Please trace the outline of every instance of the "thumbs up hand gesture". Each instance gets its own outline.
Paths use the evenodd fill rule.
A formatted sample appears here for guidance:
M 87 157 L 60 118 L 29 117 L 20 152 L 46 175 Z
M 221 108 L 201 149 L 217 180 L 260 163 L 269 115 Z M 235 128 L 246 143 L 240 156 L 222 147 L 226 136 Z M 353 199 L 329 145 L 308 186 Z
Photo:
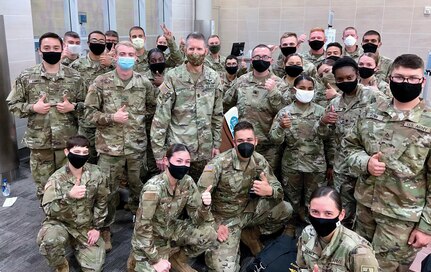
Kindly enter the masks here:
M 211 193 L 212 185 L 208 186 L 206 190 L 203 192 L 201 197 L 202 199 L 202 201 L 205 206 L 209 206 L 210 205 L 212 200 L 211 197 Z
M 273 192 L 273 188 L 270 185 L 264 172 L 261 172 L 259 178 L 261 179 L 259 180 L 254 180 L 253 185 L 253 189 L 255 194 L 259 196 L 272 196 Z
M 80 185 L 80 180 L 81 179 L 77 178 L 75 183 L 73 187 L 72 188 L 69 193 L 69 197 L 73 198 L 74 199 L 80 199 L 84 197 L 85 195 L 86 190 L 86 186 L 84 185 Z
M 367 168 L 369 173 L 374 176 L 381 176 L 385 171 L 385 163 L 381 161 L 383 153 L 379 152 L 370 157 Z
M 335 124 L 337 120 L 338 116 L 339 115 L 335 112 L 335 108 L 332 104 L 330 110 L 331 111 L 325 113 L 322 118 L 321 121 L 325 124 Z
M 44 95 L 40 97 L 36 104 L 33 105 L 33 111 L 40 114 L 46 114 L 48 113 L 50 109 L 50 105 L 49 103 L 45 103 L 46 95 L 45 93 Z
M 337 92 L 335 89 L 331 84 L 327 83 L 327 87 L 325 91 L 325 95 L 327 100 L 330 100 L 339 94 Z
M 114 114 L 113 118 L 114 122 L 121 123 L 126 123 L 128 120 L 128 112 L 126 110 L 126 105 L 124 105 Z
M 59 112 L 63 113 L 67 113 L 73 111 L 75 107 L 72 103 L 70 103 L 68 99 L 66 94 L 64 95 L 63 96 L 63 102 L 59 103 L 57 103 L 56 107 Z
M 284 129 L 286 128 L 290 128 L 292 125 L 291 119 L 289 117 L 287 113 L 284 113 L 282 117 L 279 122 L 281 127 Z

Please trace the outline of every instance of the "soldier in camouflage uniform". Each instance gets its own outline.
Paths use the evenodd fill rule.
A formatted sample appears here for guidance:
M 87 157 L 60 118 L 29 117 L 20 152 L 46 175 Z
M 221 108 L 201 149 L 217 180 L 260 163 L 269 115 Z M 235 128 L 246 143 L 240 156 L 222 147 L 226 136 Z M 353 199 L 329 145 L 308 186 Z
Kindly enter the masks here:
M 149 68 L 148 65 L 148 58 L 147 53 L 145 49 L 145 45 L 146 39 L 145 32 L 143 28 L 139 26 L 133 26 L 129 31 L 129 39 L 134 45 L 137 51 L 137 59 L 136 63 L 134 67 L 134 71 L 139 73 L 143 73 L 147 72 Z
M 168 271 L 171 267 L 177 271 L 196 271 L 186 264 L 189 256 L 195 257 L 216 244 L 217 234 L 213 227 L 214 220 L 210 210 L 211 198 L 209 191 L 211 187 L 205 189 L 205 192 L 201 195 L 198 190 L 196 184 L 190 176 L 186 174 L 190 165 L 190 154 L 186 146 L 182 144 L 175 144 L 169 147 L 163 161 L 167 167 L 164 172 L 150 179 L 143 188 L 132 239 L 132 249 L 128 264 L 128 271 Z M 189 219 L 180 219 L 186 209 Z
M 229 55 L 226 59 L 225 63 L 224 70 L 221 74 L 221 81 L 223 88 L 223 94 L 230 88 L 232 87 L 238 77 L 239 71 L 239 66 L 238 59 L 237 57 L 233 55 Z
M 63 41 L 65 46 L 64 47 L 61 58 L 61 64 L 68 66 L 74 61 L 80 57 L 81 49 L 81 42 L 79 34 L 73 31 L 67 31 L 64 35 Z
M 86 96 L 88 88 L 97 76 L 104 74 L 114 69 L 114 66 L 111 64 L 107 66 L 103 65 L 101 61 L 102 57 L 107 58 L 106 54 L 103 54 L 105 49 L 105 35 L 98 31 L 94 31 L 89 34 L 88 39 L 90 50 L 86 57 L 75 60 L 70 66 L 72 68 L 78 71 L 85 84 L 85 96 Z M 90 154 L 89 163 L 97 164 L 97 152 L 95 146 L 95 134 L 96 128 L 95 124 L 90 121 L 85 119 L 84 116 L 80 116 L 79 121 L 79 128 L 78 133 L 87 137 L 90 142 Z M 103 51 L 100 49 L 103 48 Z
M 221 141 L 221 130 L 223 117 L 222 106 L 222 88 L 218 74 L 213 70 L 203 65 L 206 50 L 204 36 L 199 33 L 190 33 L 186 40 L 187 62 L 173 69 L 166 73 L 164 81 L 160 86 L 160 93 L 157 100 L 157 107 L 151 130 L 151 143 L 156 161 L 159 169 L 164 170 L 164 165 L 162 161 L 166 147 L 174 143 L 180 143 L 187 144 L 192 156 L 190 175 L 195 181 L 199 178 L 208 160 L 218 154 Z
M 169 48 L 169 52 L 164 55 L 166 61 L 166 67 L 171 68 L 181 65 L 184 61 L 184 58 L 177 45 L 171 31 L 163 24 L 161 27 L 164 33 L 163 35 L 159 35 L 156 40 L 156 42 L 157 48 L 164 52 Z
M 327 58 L 321 62 L 317 67 L 317 71 L 318 75 L 315 79 L 316 81 L 316 93 L 313 101 L 323 107 L 326 108 L 331 100 L 337 96 L 341 95 L 341 91 L 337 88 L 335 84 L 335 80 L 334 76 L 332 72 L 332 67 L 335 62 L 334 58 Z
M 146 107 L 151 106 L 155 99 L 155 93 L 152 85 L 147 78 L 132 70 L 136 57 L 136 49 L 129 41 L 117 43 L 116 50 L 117 65 L 115 70 L 97 77 L 90 87 L 85 101 L 86 111 L 86 119 L 96 124 L 96 148 L 100 155 L 98 165 L 110 175 L 108 180 L 111 192 L 109 197 L 108 214 L 102 234 L 106 244 L 106 249 L 111 250 L 109 227 L 114 221 L 117 202 L 113 200 L 118 192 L 119 182 L 125 170 L 129 185 L 129 207 L 134 215 L 138 205 L 140 192 L 142 188 L 141 175 L 146 176 L 140 171 L 146 171 L 146 161 L 145 156 L 147 141 L 145 123 L 147 112 Z
M 349 57 L 344 57 L 337 60 L 332 69 L 336 81 L 336 85 L 343 93 L 344 95 L 338 96 L 330 101 L 325 113 L 321 120 L 320 125 L 329 127 L 333 134 L 333 140 L 330 149 L 335 153 L 334 162 L 334 186 L 341 196 L 346 213 L 345 218 L 343 222 L 348 228 L 352 228 L 353 221 L 356 208 L 355 209 L 356 202 L 353 196 L 357 175 L 350 172 L 345 163 L 345 155 L 340 147 L 342 140 L 351 129 L 357 120 L 362 117 L 366 107 L 370 104 L 374 103 L 381 93 L 358 84 L 358 66 L 356 62 Z
M 323 28 L 314 28 L 310 30 L 309 41 L 310 50 L 306 52 L 303 56 L 303 57 L 306 61 L 310 62 L 316 66 L 325 59 L 325 54 L 324 45 L 326 41 L 325 32 Z
M 357 45 L 358 37 L 356 28 L 352 27 L 346 27 L 343 31 L 342 39 L 344 43 L 345 46 L 343 50 L 343 54 L 344 56 L 348 56 L 355 60 L 357 63 L 359 58 L 363 53 L 363 49 L 359 46 Z
M 377 72 L 374 74 L 378 81 L 389 81 L 388 77 L 390 68 L 393 60 L 384 56 L 380 55 L 378 48 L 380 48 L 382 44 L 381 40 L 381 36 L 378 32 L 373 30 L 369 30 L 363 35 L 362 42 L 362 47 L 365 53 L 369 52 L 374 53 L 378 56 L 378 65 Z
M 225 67 L 226 57 L 220 55 L 219 52 L 221 48 L 220 41 L 220 39 L 218 35 L 212 35 L 208 38 L 207 43 L 207 45 L 209 50 L 209 54 L 205 57 L 205 62 L 204 64 L 219 73 L 220 77 L 225 71 Z
M 268 135 L 273 119 L 280 109 L 284 106 L 282 94 L 286 90 L 287 86 L 282 79 L 274 75 L 269 69 L 272 59 L 270 50 L 266 45 L 260 44 L 255 47 L 252 52 L 252 57 L 253 71 L 239 77 L 230 89 L 224 94 L 224 112 L 237 105 L 239 121 L 245 120 L 251 122 L 255 127 L 256 135 L 259 141 L 256 151 L 264 156 L 269 163 L 273 170 L 277 170 L 280 162 L 280 148 L 269 141 Z
M 294 82 L 295 97 L 295 101 L 291 104 L 281 109 L 274 119 L 269 135 L 269 137 L 274 144 L 279 145 L 286 143 L 282 159 L 282 181 L 285 197 L 293 206 L 294 216 L 291 221 L 294 226 L 298 225 L 299 219 L 305 222 L 305 218 L 311 193 L 318 187 L 326 185 L 325 176 L 327 166 L 324 149 L 324 140 L 328 138 L 329 130 L 327 127 L 319 126 L 319 121 L 324 112 L 324 108 L 312 102 L 311 101 L 314 95 L 314 82 L 312 78 L 304 75 L 299 75 Z
M 321 187 L 313 192 L 310 202 L 310 220 L 312 225 L 306 227 L 298 241 L 297 264 L 297 271 L 318 271 L 357 272 L 379 272 L 379 265 L 369 242 L 354 232 L 338 223 L 343 220 L 345 212 L 341 205 L 341 200 L 339 195 L 332 187 Z
M 389 97 L 393 97 L 390 91 L 389 85 L 386 81 L 382 80 L 377 80 L 375 74 L 377 70 L 379 57 L 373 53 L 365 53 L 358 58 L 359 75 L 360 75 L 359 83 L 365 86 L 376 89 L 384 94 Z
M 431 110 L 419 97 L 424 85 L 424 63 L 418 55 L 406 54 L 396 58 L 390 72 L 390 86 L 394 99 L 381 100 L 373 107 L 369 107 L 365 113 L 364 118 L 359 120 L 351 133 L 347 135 L 342 143 L 350 170 L 359 176 L 356 186 L 354 195 L 358 202 L 355 231 L 372 243 L 377 258 L 383 271 L 409 271 L 409 266 L 415 257 L 420 248 L 427 245 L 431 242 L 431 182 L 428 175 L 431 170 L 430 152 L 431 148 Z
M 15 81 L 12 90 L 6 100 L 10 111 L 19 118 L 28 118 L 27 129 L 24 138 L 24 142 L 30 150 L 30 167 L 37 189 L 37 197 L 42 200 L 44 186 L 51 174 L 65 163 L 64 149 L 68 138 L 76 134 L 78 129 L 78 116 L 83 108 L 83 84 L 78 72 L 60 64 L 62 45 L 61 37 L 54 33 L 44 33 L 39 40 L 39 53 L 43 59 L 42 63 L 22 72 Z
M 251 250 L 253 254 L 257 254 L 262 248 L 258 241 L 260 234 L 272 234 L 282 229 L 291 215 L 292 209 L 289 203 L 283 201 L 283 190 L 279 182 L 274 175 L 268 163 L 263 156 L 253 150 L 258 141 L 254 133 L 253 127 L 248 121 L 241 121 L 234 127 L 234 136 L 235 148 L 227 150 L 208 163 L 198 183 L 199 190 L 203 192 L 212 185 L 212 205 L 211 209 L 216 223 L 219 243 L 218 248 L 208 251 L 206 257 L 206 263 L 211 271 L 239 271 L 239 248 L 240 238 Z
M 78 135 L 70 138 L 67 142 L 64 152 L 68 158 L 69 163 L 56 171 L 49 179 L 46 185 L 42 204 L 46 217 L 37 236 L 37 242 L 41 254 L 47 258 L 49 265 L 56 268 L 58 272 L 69 272 L 68 263 L 66 257 L 66 245 L 73 245 L 76 258 L 83 272 L 96 271 L 102 271 L 105 258 L 104 242 L 100 237 L 100 228 L 102 227 L 107 214 L 107 200 L 109 191 L 105 175 L 96 165 L 85 163 L 89 156 L 89 141 L 83 136 Z

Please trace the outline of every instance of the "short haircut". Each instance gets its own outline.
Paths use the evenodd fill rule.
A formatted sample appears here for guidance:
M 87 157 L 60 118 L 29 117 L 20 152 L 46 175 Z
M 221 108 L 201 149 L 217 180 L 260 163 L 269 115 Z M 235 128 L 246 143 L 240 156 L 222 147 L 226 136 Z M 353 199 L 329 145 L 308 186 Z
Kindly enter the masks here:
M 315 82 L 312 77 L 309 76 L 304 74 L 303 74 L 299 75 L 299 76 L 295 78 L 293 85 L 296 87 L 300 82 L 304 80 L 312 82 L 314 88 L 315 84 Z
M 191 39 L 199 40 L 204 41 L 204 43 L 206 42 L 205 37 L 202 33 L 197 32 L 193 32 L 189 34 L 188 34 L 186 38 L 186 48 L 188 45 L 188 41 Z
M 325 34 L 325 30 L 323 28 L 319 27 L 314 27 L 316 28 L 313 28 L 310 30 L 310 34 L 314 32 L 321 32 Z
M 238 60 L 237 56 L 234 55 L 230 55 L 226 57 L 226 59 L 225 64 L 227 61 L 228 60 L 229 60 L 233 59 L 237 61 L 238 64 Z
M 269 50 L 270 51 L 272 50 L 265 44 L 259 44 L 255 46 L 252 51 L 252 57 L 253 55 L 253 54 L 255 50 L 255 49 L 260 48 L 265 48 Z
M 340 49 L 341 53 L 343 52 L 343 48 L 341 44 L 337 42 L 331 42 L 330 44 L 329 42 L 326 48 L 332 47 L 336 47 Z
M 347 27 L 343 30 L 343 37 L 345 33 L 347 30 L 354 30 L 357 36 L 357 29 L 356 28 L 352 26 L 349 26 Z
M 380 33 L 375 30 L 369 30 L 365 32 L 362 39 L 363 40 L 365 36 L 376 35 L 378 36 L 378 42 L 381 42 L 381 37 Z
M 45 33 L 39 37 L 39 47 L 40 49 L 42 45 L 42 41 L 47 38 L 51 38 L 58 39 L 60 43 L 62 49 L 63 47 L 63 42 L 60 36 L 55 33 L 51 32 L 46 32 L 48 33 Z
M 234 128 L 234 138 L 238 131 L 245 130 L 252 130 L 254 134 L 254 128 L 252 124 L 250 122 L 246 121 L 241 121 L 237 123 Z
M 132 42 L 128 41 L 122 41 L 118 43 L 115 47 L 115 53 L 118 54 L 118 51 L 119 47 L 123 45 L 123 46 L 135 48 L 133 49 L 137 50 L 135 45 Z
M 189 153 L 191 153 L 190 152 L 187 146 L 183 144 L 179 143 L 176 143 L 169 146 L 166 152 L 166 156 L 169 161 L 171 157 L 172 157 L 174 153 L 181 151 L 185 151 Z
M 342 208 L 342 203 L 340 195 L 334 188 L 327 186 L 322 186 L 313 191 L 313 192 L 310 197 L 310 203 L 314 198 L 318 198 L 327 196 L 332 199 L 335 203 L 337 209 L 341 212 Z
M 134 30 L 140 30 L 142 31 L 144 36 L 146 36 L 145 33 L 144 29 L 142 27 L 138 26 L 134 26 L 130 28 L 129 33 L 129 38 L 131 35 L 131 31 Z
M 284 64 L 286 64 L 290 58 L 296 56 L 300 58 L 302 63 L 303 63 L 303 58 L 300 54 L 296 53 L 292 53 L 285 57 Z
M 80 39 L 80 38 L 79 34 L 73 31 L 67 31 L 66 33 L 65 31 L 64 38 L 65 39 L 67 38 L 65 37 L 75 38 Z
M 325 64 L 329 66 L 333 66 L 335 62 L 338 59 L 332 58 L 335 56 L 331 56 L 327 58 L 326 58 L 317 65 L 316 67 L 317 71 L 323 64 Z
M 156 53 L 160 53 L 163 57 L 163 59 L 166 61 L 163 51 L 162 52 L 159 48 L 155 47 L 157 48 L 154 48 L 148 51 L 148 56 L 147 54 L 148 60 L 148 62 L 152 54 Z
M 159 38 L 165 36 L 163 35 L 158 35 L 156 38 L 156 44 L 158 42 Z
M 335 61 L 335 62 L 332 68 L 332 72 L 335 76 L 336 69 L 337 70 L 344 67 L 352 67 L 357 73 L 358 71 L 358 63 L 351 58 L 352 57 L 344 56 Z
M 418 55 L 414 54 L 403 54 L 395 58 L 390 68 L 390 73 L 396 68 L 402 67 L 412 69 L 424 69 L 424 63 L 422 59 Z
M 90 38 L 92 34 L 98 34 L 103 35 L 106 40 L 106 37 L 104 33 L 98 30 L 97 30 L 90 32 L 88 35 L 88 43 L 90 40 Z
M 285 32 L 280 38 L 280 45 L 282 40 L 282 39 L 290 37 L 295 37 L 296 41 L 297 39 L 297 34 L 293 32 Z
M 377 67 L 379 62 L 379 56 L 378 58 L 377 54 L 369 52 L 365 53 L 364 53 L 358 58 L 358 62 L 359 64 L 359 60 L 364 56 L 365 56 L 372 58 L 375 62 Z
M 210 35 L 207 40 L 208 43 L 209 39 L 214 38 L 218 38 L 220 42 L 220 37 L 218 35 L 214 34 L 212 35 Z
M 76 146 L 81 147 L 85 147 L 89 148 L 90 147 L 90 143 L 88 139 L 85 136 L 81 135 L 77 135 L 69 137 L 66 143 L 66 149 L 70 151 L 72 148 Z
M 109 36 L 119 38 L 118 32 L 114 30 L 109 30 L 105 32 L 105 36 Z

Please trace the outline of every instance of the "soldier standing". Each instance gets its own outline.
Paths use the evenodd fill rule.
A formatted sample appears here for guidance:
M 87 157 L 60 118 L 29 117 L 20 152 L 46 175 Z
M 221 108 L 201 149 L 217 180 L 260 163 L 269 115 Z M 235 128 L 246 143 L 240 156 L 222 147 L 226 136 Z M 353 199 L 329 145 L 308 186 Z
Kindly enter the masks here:
M 68 139 L 64 152 L 68 160 L 68 164 L 59 169 L 50 177 L 46 186 L 42 204 L 46 217 L 37 237 L 40 253 L 46 257 L 50 266 L 55 267 L 57 272 L 69 272 L 69 266 L 66 257 L 66 247 L 69 243 L 74 246 L 76 258 L 81 267 L 82 271 L 102 271 L 105 258 L 104 242 L 100 237 L 100 228 L 102 227 L 107 214 L 107 200 L 109 191 L 105 176 L 98 166 L 86 163 L 89 157 L 89 141 L 84 136 L 78 135 Z
M 30 150 L 30 167 L 37 189 L 37 197 L 42 200 L 44 187 L 49 177 L 66 162 L 63 150 L 69 137 L 77 134 L 78 126 L 78 116 L 83 108 L 83 83 L 78 72 L 60 63 L 63 46 L 61 38 L 57 34 L 48 32 L 39 37 L 39 53 L 42 57 L 42 63 L 26 70 L 21 73 L 16 80 L 9 95 L 6 100 L 10 111 L 19 118 L 28 118 L 27 129 L 24 138 L 24 142 Z

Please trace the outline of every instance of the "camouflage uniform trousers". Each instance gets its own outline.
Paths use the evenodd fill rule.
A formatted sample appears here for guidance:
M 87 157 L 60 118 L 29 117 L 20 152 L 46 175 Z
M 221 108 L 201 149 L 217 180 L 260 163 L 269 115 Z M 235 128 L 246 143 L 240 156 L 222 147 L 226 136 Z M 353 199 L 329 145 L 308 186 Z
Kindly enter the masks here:
M 306 216 L 308 213 L 308 209 L 311 193 L 316 189 L 323 186 L 326 186 L 325 173 L 317 172 L 312 173 L 308 173 L 297 171 L 283 169 L 283 175 L 282 184 L 286 201 L 288 201 L 292 205 L 294 213 L 291 222 L 295 225 L 297 225 L 299 219 L 306 223 Z
M 227 224 L 229 230 L 229 234 L 227 240 L 221 243 L 218 243 L 218 247 L 213 250 L 208 250 L 205 257 L 209 271 L 218 272 L 224 271 L 229 272 L 234 272 L 239 271 L 240 267 L 239 262 L 240 258 L 239 251 L 239 247 L 242 229 L 256 227 L 260 232 L 260 234 L 268 235 L 277 232 L 285 226 L 292 214 L 292 207 L 288 202 L 284 201 L 272 208 L 273 205 L 266 199 L 259 199 L 255 213 L 249 212 L 251 213 L 244 212 L 236 219 Z
M 95 146 L 95 136 L 96 128 L 90 127 L 85 127 L 79 126 L 78 133 L 79 135 L 83 135 L 84 136 L 89 140 L 90 144 L 89 148 L 89 152 L 90 158 L 89 156 L 88 162 L 93 164 L 97 164 L 98 156 Z
M 36 193 L 39 200 L 41 201 L 43 197 L 44 192 L 44 188 L 50 176 L 58 169 L 65 165 L 67 161 L 63 149 L 31 149 L 30 156 L 30 167 L 33 178 L 36 184 Z
M 102 271 L 103 265 L 105 261 L 105 252 L 103 239 L 99 238 L 94 246 L 89 246 L 86 244 L 88 237 L 80 236 L 77 239 L 70 235 L 65 227 L 59 224 L 44 224 L 40 230 L 37 237 L 37 243 L 41 254 L 46 257 L 48 263 L 52 268 L 60 265 L 65 261 L 66 246 L 70 244 L 75 248 L 75 256 L 81 267 L 81 271 L 87 272 L 92 271 Z
M 408 245 L 408 240 L 411 233 L 416 226 L 416 222 L 404 221 L 386 216 L 378 213 L 372 212 L 370 208 L 358 203 L 356 211 L 355 232 L 371 242 L 377 259 L 379 263 L 381 270 L 386 272 L 395 271 L 410 271 L 409 267 L 419 250 Z
M 342 222 L 345 227 L 352 229 L 355 216 L 356 208 L 356 199 L 354 198 L 354 194 L 357 178 L 343 174 L 338 173 L 334 172 L 334 185 L 335 189 L 339 192 L 342 202 L 343 207 L 345 210 L 345 217 Z
M 135 214 L 139 205 L 139 198 L 143 185 L 140 178 L 143 176 L 142 171 L 146 171 L 146 162 L 145 153 L 138 153 L 121 156 L 112 156 L 101 153 L 97 164 L 102 168 L 104 172 L 108 174 L 108 182 L 110 191 L 110 195 L 108 197 L 108 214 L 104 224 L 106 228 L 113 224 L 115 220 L 116 207 L 119 203 L 118 191 L 120 182 L 124 176 L 123 172 L 126 172 L 129 186 L 129 202 L 128 200 L 129 207 L 133 214 Z
M 281 147 L 274 145 L 262 144 L 258 144 L 255 151 L 262 155 L 268 162 L 274 172 L 279 172 L 276 170 L 280 169 L 281 158 L 282 150 L 281 152 Z M 277 175 L 276 174 L 277 178 L 281 178 Z
M 205 167 L 208 162 L 207 160 L 202 160 L 204 161 L 192 161 L 190 165 L 190 169 L 189 170 L 188 175 L 192 177 L 196 184 L 202 174 Z
M 155 237 L 154 243 L 157 247 L 160 258 L 166 259 L 168 260 L 172 255 L 180 250 L 184 251 L 188 257 L 195 257 L 216 246 L 217 242 L 217 233 L 211 224 L 202 224 L 198 226 L 192 224 L 190 220 L 178 220 L 168 228 L 173 231 L 164 237 Z M 145 272 L 155 271 L 152 266 L 145 257 L 141 256 L 132 250 L 131 254 L 136 261 L 136 266 L 134 271 Z
M 150 134 L 151 126 L 151 119 L 150 121 L 146 121 L 147 142 L 146 153 L 147 169 L 148 170 L 141 174 L 146 174 L 142 176 L 141 175 L 141 179 L 144 184 L 152 177 L 160 173 L 161 172 L 157 166 L 153 151 L 151 145 L 151 138 Z

